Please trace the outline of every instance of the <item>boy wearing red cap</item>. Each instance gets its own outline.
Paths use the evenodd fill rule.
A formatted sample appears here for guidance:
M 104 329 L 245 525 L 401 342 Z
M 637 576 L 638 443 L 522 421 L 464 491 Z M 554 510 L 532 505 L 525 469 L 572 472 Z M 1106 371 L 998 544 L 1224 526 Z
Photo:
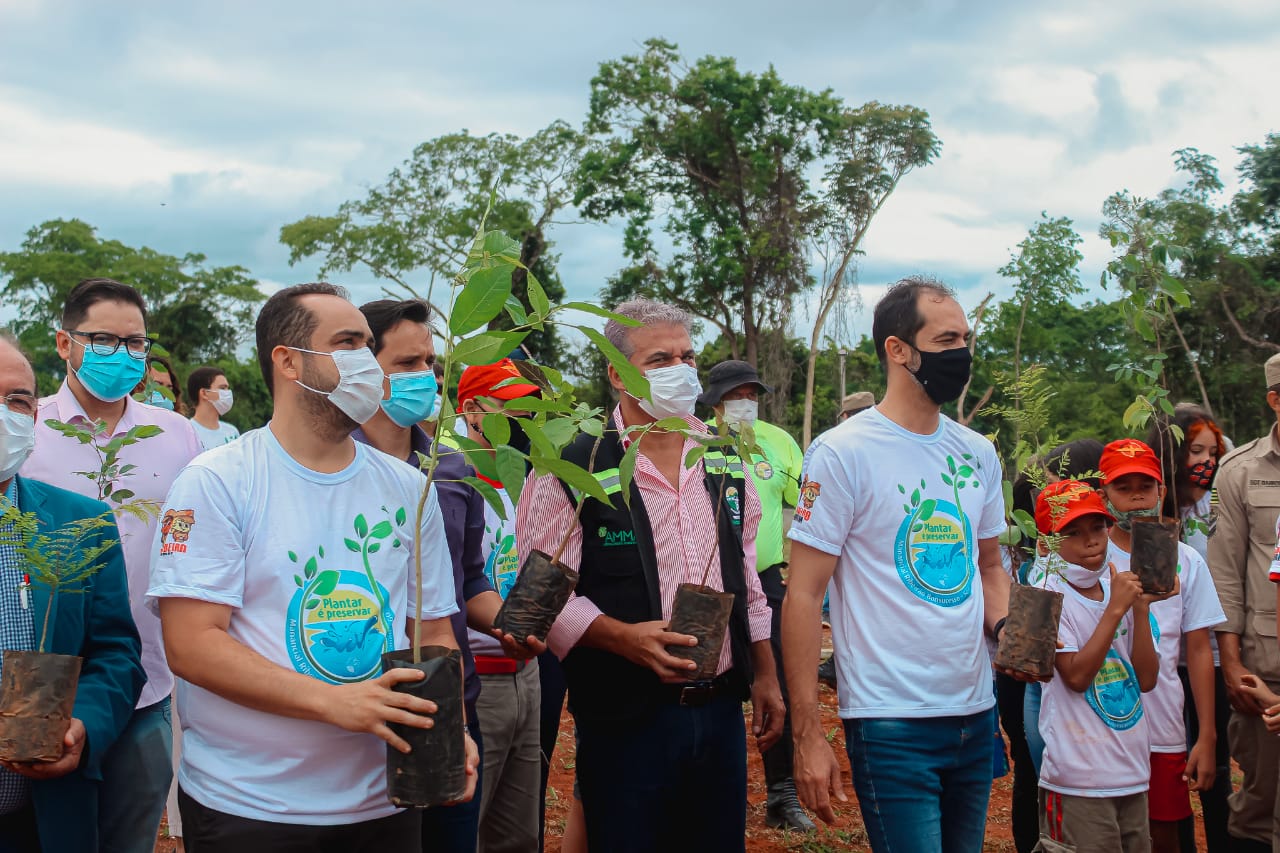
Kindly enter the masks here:
M 507 656 L 501 643 L 488 632 L 469 628 L 469 640 L 482 686 L 476 707 L 484 745 L 480 798 L 479 852 L 488 853 L 538 850 L 541 780 L 540 717 L 541 695 L 538 659 L 518 660 Z M 525 380 L 511 359 L 507 358 L 493 364 L 469 366 L 459 378 L 457 409 L 466 426 L 466 436 L 497 456 L 483 430 L 485 415 L 498 412 L 520 415 L 519 404 L 510 401 L 539 395 L 539 388 Z M 505 520 L 486 501 L 483 549 L 486 555 L 485 571 L 492 586 L 504 599 L 514 582 L 520 566 L 515 537 L 516 508 L 503 483 L 477 472 L 477 476 L 495 489 L 505 508 Z M 504 443 L 527 454 L 529 442 L 515 419 L 506 419 L 512 436 Z M 535 641 L 534 652 L 546 649 Z
M 1145 700 L 1151 737 L 1149 809 L 1153 850 L 1159 853 L 1175 853 L 1179 848 L 1177 824 L 1193 816 L 1188 787 L 1201 791 L 1211 789 L 1215 777 L 1214 670 L 1209 631 L 1225 620 L 1208 567 L 1195 549 L 1179 541 L 1176 594 L 1150 606 L 1150 622 L 1160 658 L 1160 674 L 1155 688 Z M 1147 444 L 1131 438 L 1108 443 L 1101 457 L 1102 493 L 1116 522 L 1110 533 L 1109 561 L 1121 574 L 1129 574 L 1133 518 L 1157 516 L 1165 495 L 1160 460 Z M 1200 722 L 1198 739 L 1188 754 L 1184 714 L 1184 696 L 1177 668 L 1184 638 L 1188 673 Z
M 1040 850 L 1149 851 L 1146 796 L 1149 776 L 1149 735 L 1142 694 L 1154 687 L 1160 666 L 1149 626 L 1150 596 L 1144 595 L 1136 576 L 1105 571 L 1111 516 L 1097 492 L 1080 481 L 1069 480 L 1049 485 L 1038 497 L 1036 508 L 1041 573 L 1048 575 L 1045 588 L 1063 593 L 1055 667 L 1058 675 L 1045 686 L 1040 727 L 1046 744 L 1040 780 Z

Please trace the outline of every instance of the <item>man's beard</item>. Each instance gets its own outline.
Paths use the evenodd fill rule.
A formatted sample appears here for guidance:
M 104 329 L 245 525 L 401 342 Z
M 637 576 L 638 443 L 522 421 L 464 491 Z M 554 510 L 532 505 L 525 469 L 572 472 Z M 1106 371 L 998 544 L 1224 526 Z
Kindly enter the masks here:
M 359 425 L 325 396 L 308 390 L 301 398 L 301 408 L 311 422 L 313 430 L 318 436 L 335 442 L 339 442 L 349 436 Z M 305 363 L 301 372 L 301 382 L 313 388 L 322 388 L 329 382 L 318 372 Z

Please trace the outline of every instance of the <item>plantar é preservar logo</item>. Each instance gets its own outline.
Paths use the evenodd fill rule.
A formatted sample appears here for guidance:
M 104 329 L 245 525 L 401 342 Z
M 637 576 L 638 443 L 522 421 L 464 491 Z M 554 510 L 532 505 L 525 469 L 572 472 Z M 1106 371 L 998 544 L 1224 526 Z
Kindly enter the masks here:
M 293 576 L 297 589 L 289 604 L 285 628 L 285 643 L 292 662 L 298 672 L 333 683 L 348 683 L 366 680 L 380 673 L 382 652 L 394 650 L 394 613 L 388 602 L 388 591 L 375 577 L 371 558 L 385 547 L 390 550 L 402 548 L 402 543 L 396 531 L 405 524 L 407 513 L 402 506 L 390 517 L 370 526 L 364 514 L 356 515 L 353 526 L 356 538 L 343 538 L 347 551 L 360 557 L 360 567 L 321 568 L 320 561 L 327 559 L 323 546 L 317 547 L 316 554 L 303 561 L 292 551 L 287 552 L 290 561 L 301 566 L 302 572 Z
M 175 510 L 171 509 L 165 512 L 161 522 L 161 545 L 160 554 L 183 553 L 187 551 L 190 533 L 195 524 L 194 509 Z
M 949 500 L 927 497 L 928 486 L 925 480 L 909 494 L 909 502 L 902 504 L 905 516 L 895 539 L 895 564 L 900 578 L 909 591 L 920 599 L 938 606 L 954 607 L 970 599 L 976 564 L 973 533 L 960 499 L 961 490 L 979 488 L 971 455 L 964 453 L 961 462 L 947 456 L 948 472 L 939 475 L 943 484 L 950 488 Z M 906 486 L 898 484 L 900 494 L 907 495 Z

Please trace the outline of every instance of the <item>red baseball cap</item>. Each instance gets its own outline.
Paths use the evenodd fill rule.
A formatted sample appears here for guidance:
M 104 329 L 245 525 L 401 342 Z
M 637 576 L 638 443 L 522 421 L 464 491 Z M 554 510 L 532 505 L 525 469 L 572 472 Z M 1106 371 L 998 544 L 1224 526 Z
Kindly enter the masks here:
M 1036 528 L 1043 534 L 1057 533 L 1074 520 L 1087 515 L 1101 515 L 1114 522 L 1113 516 L 1107 511 L 1104 501 L 1097 491 L 1084 482 L 1073 480 L 1064 480 L 1046 486 L 1037 497 L 1035 511 Z
M 459 410 L 465 402 L 478 396 L 491 397 L 502 400 L 510 400 L 540 394 L 539 387 L 529 382 L 524 378 L 510 358 L 505 358 L 495 363 L 484 365 L 474 365 L 465 369 L 460 377 L 456 404 Z M 511 379 L 518 379 L 522 381 L 494 387 Z
M 1107 444 L 1102 453 L 1099 464 L 1102 475 L 1102 483 L 1107 484 L 1123 476 L 1136 473 L 1153 477 L 1158 483 L 1163 483 L 1163 476 L 1159 460 L 1154 451 L 1145 443 L 1136 439 L 1121 439 Z

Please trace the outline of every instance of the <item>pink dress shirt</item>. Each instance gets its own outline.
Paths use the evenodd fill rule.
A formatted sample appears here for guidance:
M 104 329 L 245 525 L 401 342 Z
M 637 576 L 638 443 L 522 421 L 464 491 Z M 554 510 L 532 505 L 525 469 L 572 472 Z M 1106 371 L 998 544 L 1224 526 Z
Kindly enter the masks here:
M 126 399 L 126 408 L 112 435 L 100 437 L 100 444 L 139 425 L 157 425 L 164 432 L 122 449 L 118 457 L 121 463 L 138 467 L 117 481 L 117 487 L 134 491 L 136 500 L 154 501 L 159 508 L 178 473 L 202 449 L 187 419 L 173 412 Z M 145 523 L 127 512 L 116 514 L 130 591 L 131 610 L 142 641 L 142 663 L 148 679 L 136 707 L 142 708 L 156 703 L 172 694 L 174 680 L 166 662 L 159 618 L 143 603 L 149 580 L 152 551 L 158 522 L 154 517 Z M 65 437 L 45 424 L 50 418 L 69 423 L 89 423 L 88 417 L 65 381 L 57 393 L 39 401 L 34 451 L 20 471 L 21 475 L 97 499 L 98 487 L 91 479 L 75 472 L 99 470 L 100 462 L 95 449 Z
M 690 470 L 681 465 L 679 489 L 673 487 L 641 450 L 638 456 L 634 477 L 653 529 L 663 620 L 669 620 L 676 590 L 680 583 L 699 583 L 709 558 L 712 562 L 706 585 L 722 591 L 723 587 L 716 541 L 713 499 L 704 485 L 705 468 L 701 461 Z M 573 529 L 560 562 L 576 570 L 581 564 L 582 530 L 574 519 L 574 508 L 558 480 L 553 475 L 530 476 L 518 503 L 516 525 L 518 553 L 527 554 L 534 548 L 553 555 L 567 526 Z M 746 476 L 743 520 L 744 572 L 746 578 L 748 618 L 752 643 L 770 639 L 771 614 L 755 570 L 755 539 L 761 516 L 760 500 L 750 476 Z M 590 625 L 603 612 L 588 598 L 573 594 L 548 635 L 548 644 L 557 657 L 564 658 L 580 640 Z M 730 644 L 726 636 L 717 671 L 721 674 L 733 665 Z M 690 416 L 687 421 L 692 431 L 708 433 L 705 423 Z M 622 429 L 620 407 L 613 414 L 613 427 Z M 686 439 L 681 456 L 697 445 L 692 439 Z

